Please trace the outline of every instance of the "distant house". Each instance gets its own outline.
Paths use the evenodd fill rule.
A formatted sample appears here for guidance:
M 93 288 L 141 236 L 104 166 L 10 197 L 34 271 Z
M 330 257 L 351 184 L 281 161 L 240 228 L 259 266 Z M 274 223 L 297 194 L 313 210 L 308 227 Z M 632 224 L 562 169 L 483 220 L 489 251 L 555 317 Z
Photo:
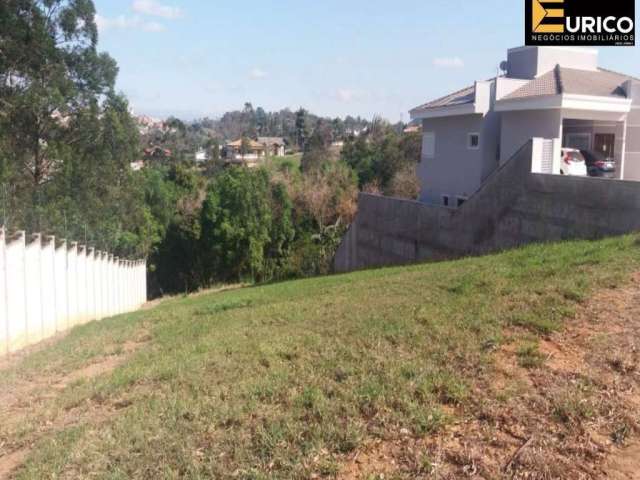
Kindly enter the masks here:
M 130 168 L 134 171 L 139 171 L 143 169 L 144 167 L 144 161 L 142 160 L 138 160 L 134 162 L 131 162 L 130 164 Z
M 285 156 L 285 151 L 286 143 L 283 137 L 258 137 L 257 142 L 265 146 L 266 155 L 271 156 Z
M 202 149 L 198 149 L 194 154 L 196 163 L 201 163 L 206 162 L 209 158 L 208 154 L 207 154 L 206 150 Z
M 246 138 L 243 146 L 243 139 L 239 139 L 232 142 L 228 142 L 225 146 L 224 151 L 224 158 L 227 163 L 245 165 L 251 167 L 257 166 L 266 156 L 266 149 L 265 145 L 256 141 Z
M 422 133 L 422 124 L 413 122 L 409 124 L 404 128 L 403 133 L 408 134 L 418 133 Z

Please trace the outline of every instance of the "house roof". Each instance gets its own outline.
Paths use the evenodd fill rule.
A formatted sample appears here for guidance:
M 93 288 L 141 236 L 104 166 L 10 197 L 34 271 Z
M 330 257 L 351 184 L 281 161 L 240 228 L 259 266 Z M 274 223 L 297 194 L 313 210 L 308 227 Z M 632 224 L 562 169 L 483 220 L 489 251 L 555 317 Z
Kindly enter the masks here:
M 424 104 L 413 109 L 413 111 L 424 110 L 434 108 L 439 108 L 459 105 L 473 103 L 475 99 L 475 85 L 470 86 L 450 94 Z
M 248 147 L 251 149 L 256 150 L 260 150 L 264 149 L 264 145 L 263 144 L 258 142 L 251 139 L 249 139 L 248 142 Z M 241 148 L 242 146 L 242 139 L 238 139 L 238 140 L 227 143 L 226 146 L 229 147 Z
M 519 99 L 549 95 L 572 94 L 621 98 L 627 98 L 621 85 L 632 77 L 602 69 L 591 71 L 579 70 L 556 66 L 553 70 L 529 82 L 503 98 L 503 100 Z
M 279 145 L 284 146 L 285 142 L 284 138 L 280 137 L 258 137 L 258 142 L 262 144 L 264 144 L 268 146 Z

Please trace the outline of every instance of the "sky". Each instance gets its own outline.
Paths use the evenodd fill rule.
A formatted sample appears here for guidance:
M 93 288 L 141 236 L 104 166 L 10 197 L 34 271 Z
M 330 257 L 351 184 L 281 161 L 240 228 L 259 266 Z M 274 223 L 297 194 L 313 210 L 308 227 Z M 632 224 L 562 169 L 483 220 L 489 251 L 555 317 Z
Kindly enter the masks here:
M 269 110 L 305 108 L 317 114 L 329 116 L 359 115 L 369 118 L 378 115 L 392 121 L 409 120 L 408 110 L 420 104 L 494 75 L 507 50 L 524 43 L 524 2 L 520 0 L 406 0 L 402 2 L 379 0 L 95 0 L 100 48 L 115 58 L 120 68 L 117 87 L 126 94 L 136 113 L 162 117 L 173 115 L 186 120 L 207 116 L 216 117 L 230 110 L 241 109 L 246 101 Z M 600 48 L 600 66 L 640 77 L 640 46 Z

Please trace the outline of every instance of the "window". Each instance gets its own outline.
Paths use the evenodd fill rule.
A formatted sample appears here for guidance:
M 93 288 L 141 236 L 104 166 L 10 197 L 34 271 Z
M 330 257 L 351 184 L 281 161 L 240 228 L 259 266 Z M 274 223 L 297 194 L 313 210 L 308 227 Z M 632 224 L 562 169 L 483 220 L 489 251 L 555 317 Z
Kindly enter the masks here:
M 457 197 L 457 207 L 461 207 L 466 201 L 468 199 L 465 197 Z
M 470 149 L 474 150 L 479 149 L 480 143 L 480 137 L 478 133 L 470 133 L 468 136 L 468 149 Z
M 442 201 L 444 206 L 449 206 L 449 196 L 447 195 L 443 195 L 442 197 Z
M 565 135 L 565 141 L 563 145 L 564 148 L 574 148 L 580 150 L 586 150 L 591 148 L 591 133 L 569 133 Z
M 435 157 L 435 132 L 425 132 L 423 135 L 423 139 L 422 152 L 424 158 L 431 159 Z

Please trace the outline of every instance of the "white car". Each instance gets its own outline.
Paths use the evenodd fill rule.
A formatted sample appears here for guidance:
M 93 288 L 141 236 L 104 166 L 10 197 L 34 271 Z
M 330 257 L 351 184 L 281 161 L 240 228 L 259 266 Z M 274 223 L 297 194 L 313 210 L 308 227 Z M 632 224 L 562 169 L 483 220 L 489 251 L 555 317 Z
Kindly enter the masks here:
M 560 173 L 564 175 L 587 176 L 587 168 L 584 156 L 582 154 L 578 149 L 568 148 L 561 148 L 562 155 L 562 159 L 560 167 Z

